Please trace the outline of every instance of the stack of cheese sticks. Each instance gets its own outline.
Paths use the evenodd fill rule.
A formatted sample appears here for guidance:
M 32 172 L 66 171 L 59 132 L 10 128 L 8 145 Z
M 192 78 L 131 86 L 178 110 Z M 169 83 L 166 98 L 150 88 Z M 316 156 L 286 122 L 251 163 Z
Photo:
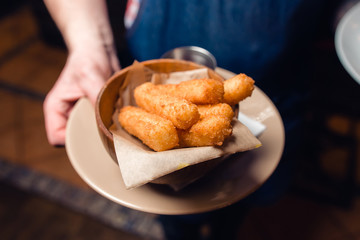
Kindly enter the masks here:
M 245 74 L 240 74 L 224 81 L 212 79 L 195 79 L 182 82 L 178 84 L 161 84 L 157 85 L 147 82 L 140 85 L 134 90 L 134 96 L 137 106 L 126 106 L 121 109 L 118 118 L 121 126 L 130 134 L 138 138 L 146 145 L 155 151 L 163 151 L 175 148 L 182 147 L 221 146 L 226 138 L 232 135 L 232 127 L 231 122 L 234 115 L 232 107 L 251 95 L 254 89 L 254 80 Z

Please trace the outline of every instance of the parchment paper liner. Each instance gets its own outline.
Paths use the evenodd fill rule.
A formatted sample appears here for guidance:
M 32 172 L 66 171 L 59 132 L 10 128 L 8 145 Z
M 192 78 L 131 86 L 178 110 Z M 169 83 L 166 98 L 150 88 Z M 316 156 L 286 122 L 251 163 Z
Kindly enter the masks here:
M 135 188 L 150 182 L 155 183 L 168 184 L 176 190 L 178 190 L 201 177 L 230 155 L 237 152 L 247 151 L 261 146 L 261 142 L 251 133 L 247 127 L 234 118 L 232 123 L 233 127 L 233 132 L 232 136 L 226 139 L 222 147 L 215 147 L 211 146 L 205 147 L 181 148 L 160 152 L 153 151 L 136 138 L 130 135 L 122 129 L 118 122 L 117 118 L 119 109 L 123 106 L 130 105 L 136 105 L 133 95 L 133 90 L 142 83 L 148 81 L 152 81 L 158 83 L 166 83 L 169 78 L 172 84 L 180 81 L 193 79 L 207 77 L 207 68 L 198 70 L 168 74 L 155 73 L 138 62 L 134 62 L 126 77 L 125 82 L 119 90 L 119 97 L 113 117 L 113 124 L 110 129 L 113 135 L 115 150 L 118 162 L 124 183 L 127 189 Z

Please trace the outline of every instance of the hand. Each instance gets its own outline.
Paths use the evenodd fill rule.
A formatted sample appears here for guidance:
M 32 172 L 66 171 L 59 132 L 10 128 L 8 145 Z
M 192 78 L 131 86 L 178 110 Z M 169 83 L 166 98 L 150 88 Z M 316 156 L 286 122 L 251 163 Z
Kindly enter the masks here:
M 44 102 L 44 108 L 45 126 L 48 140 L 51 145 L 65 145 L 65 140 L 66 126 L 69 115 L 76 101 L 82 97 L 88 97 L 90 101 L 94 104 L 101 88 L 110 75 L 115 71 L 119 70 L 120 66 L 114 51 L 106 52 L 105 48 L 100 48 L 97 50 L 93 48 L 88 48 L 85 50 L 80 50 L 71 52 L 68 58 L 64 68 L 55 84 L 47 96 Z

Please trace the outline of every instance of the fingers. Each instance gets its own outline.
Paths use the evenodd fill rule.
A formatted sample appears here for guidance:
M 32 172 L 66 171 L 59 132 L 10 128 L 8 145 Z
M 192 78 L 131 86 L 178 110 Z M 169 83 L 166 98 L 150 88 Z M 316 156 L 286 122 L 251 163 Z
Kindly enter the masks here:
M 156 151 L 162 151 L 171 149 L 178 146 L 179 141 L 177 131 L 172 122 L 157 115 L 149 113 L 144 110 L 140 108 L 131 106 L 126 107 L 122 108 L 118 117 L 120 123 L 123 128 L 130 134 L 135 136 L 141 140 L 145 144 L 152 149 Z
M 231 121 L 234 116 L 234 112 L 230 105 L 229 105 L 225 103 L 218 103 L 220 104 L 208 105 L 198 105 L 198 108 L 200 115 L 201 118 L 204 118 L 210 115 L 219 115 L 223 116 L 227 118 Z
M 212 79 L 195 79 L 187 81 L 182 82 L 178 84 L 172 84 L 156 85 L 156 88 L 170 95 L 185 99 L 195 104 L 202 105 L 224 103 L 226 103 L 233 106 L 251 95 L 254 89 L 254 85 L 255 81 L 250 77 L 245 74 L 239 74 L 231 78 L 222 82 Z
M 254 89 L 254 85 L 255 81 L 250 77 L 245 74 L 239 74 L 237 75 L 224 81 L 224 102 L 229 104 L 230 105 L 234 105 L 238 103 L 248 97 L 251 96 Z
M 223 101 L 224 91 L 224 87 L 223 83 L 217 80 L 211 79 L 192 79 L 194 80 L 185 81 L 175 85 L 168 84 L 162 85 L 155 85 L 160 89 L 166 92 L 171 95 L 178 97 L 183 98 L 195 104 L 215 104 L 219 103 Z
M 82 46 L 75 49 L 71 49 L 64 68 L 59 78 L 52 89 L 48 94 L 44 103 L 44 113 L 46 130 L 49 143 L 53 145 L 63 145 L 65 141 L 66 126 L 70 112 L 77 100 L 83 97 L 87 97 L 93 105 L 95 105 L 98 94 L 107 79 L 116 71 L 120 70 L 120 65 L 116 55 L 115 49 L 113 45 L 108 45 L 108 50 L 101 45 L 92 45 L 85 42 Z
M 218 115 L 210 115 L 203 118 L 192 126 L 190 129 L 184 130 L 179 129 L 178 132 L 180 144 L 180 147 L 190 147 L 213 146 L 221 146 L 226 138 L 232 134 L 232 129 L 231 120 L 224 116 Z
M 48 141 L 51 145 L 58 146 L 62 146 L 65 144 L 66 126 L 69 115 L 71 109 L 73 104 L 69 102 L 65 102 L 58 98 L 54 92 L 50 92 L 46 99 L 44 103 L 44 107 L 45 127 L 47 135 Z
M 157 90 L 154 84 L 147 82 L 137 87 L 134 92 L 134 95 L 137 105 L 142 108 L 149 112 L 157 114 L 171 121 L 174 125 L 176 127 L 180 129 L 186 129 L 188 128 L 198 121 L 200 116 L 196 105 L 184 99 L 179 98 L 169 95 L 165 94 L 161 91 Z
M 65 143 L 66 127 L 69 115 L 76 101 L 82 97 L 87 97 L 94 105 L 99 91 L 103 85 L 107 76 L 103 75 L 103 71 L 91 64 L 78 67 L 79 59 L 69 58 L 67 63 L 63 71 L 54 86 L 48 94 L 44 102 L 44 110 L 45 126 L 48 140 L 51 145 L 64 145 Z

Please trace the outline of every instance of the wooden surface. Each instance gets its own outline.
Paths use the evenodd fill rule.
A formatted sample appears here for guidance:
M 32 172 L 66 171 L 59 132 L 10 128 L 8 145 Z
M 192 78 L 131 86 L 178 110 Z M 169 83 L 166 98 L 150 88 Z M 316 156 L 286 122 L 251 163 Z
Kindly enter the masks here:
M 65 148 L 55 148 L 49 145 L 47 141 L 44 125 L 44 121 L 42 109 L 42 102 L 47 92 L 49 91 L 56 80 L 65 62 L 67 54 L 65 50 L 51 47 L 42 42 L 37 34 L 37 27 L 31 12 L 28 8 L 21 8 L 16 12 L 2 19 L 0 23 L 1 42 L 0 47 L 0 107 L 2 114 L 0 124 L 1 137 L 0 138 L 0 155 L 2 158 L 17 164 L 28 166 L 49 175 L 72 183 L 83 188 L 88 188 L 73 169 L 67 157 Z
M 0 199 L 0 223 L 1 239 L 5 240 L 10 239 L 26 240 L 33 239 L 41 240 L 58 239 L 74 239 L 95 240 L 99 239 L 114 240 L 124 239 L 129 240 L 138 240 L 143 239 L 138 236 L 124 232 L 104 224 L 98 221 L 94 218 L 90 218 L 83 214 L 71 210 L 54 202 L 50 201 L 38 196 L 32 195 L 14 188 L 6 184 L 0 183 L 0 191 L 2 196 Z

